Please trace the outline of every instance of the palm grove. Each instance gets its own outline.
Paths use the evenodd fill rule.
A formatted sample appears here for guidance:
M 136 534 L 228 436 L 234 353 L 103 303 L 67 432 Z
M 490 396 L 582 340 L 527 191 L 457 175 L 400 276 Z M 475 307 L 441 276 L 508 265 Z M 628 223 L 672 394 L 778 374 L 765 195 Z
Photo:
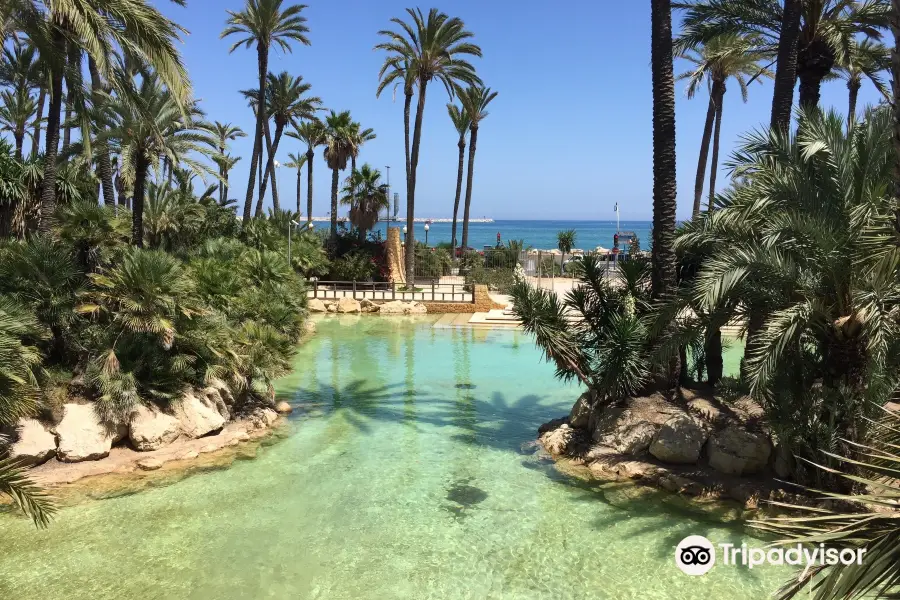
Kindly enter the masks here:
M 651 0 L 653 111 L 653 245 L 650 263 L 623 263 L 621 285 L 610 286 L 601 263 L 586 257 L 578 274 L 584 285 L 563 297 L 519 283 L 514 290 L 516 310 L 562 378 L 577 380 L 595 392 L 595 410 L 602 411 L 631 396 L 662 390 L 676 404 L 683 385 L 729 386 L 756 399 L 789 466 L 786 477 L 809 492 L 841 503 L 812 513 L 793 506 L 793 516 L 761 523 L 787 542 L 827 543 L 869 549 L 863 565 L 813 568 L 778 592 L 784 599 L 812 592 L 815 598 L 894 597 L 898 591 L 897 466 L 897 414 L 883 409 L 888 402 L 900 400 L 900 105 L 900 2 L 824 0 Z M 682 75 L 690 98 L 708 89 L 709 105 L 703 131 L 685 133 L 702 137 L 691 220 L 676 226 L 675 84 L 674 59 L 681 56 L 694 66 Z M 715 189 L 723 95 L 735 83 L 746 99 L 753 81 L 774 79 L 770 125 L 743 135 L 728 165 L 733 177 L 725 189 Z M 723 382 L 722 327 L 730 322 L 742 324 L 746 350 L 739 380 Z M 836 110 L 819 106 L 821 84 L 832 79 L 847 82 L 847 107 Z M 888 101 L 857 113 L 860 87 L 869 82 L 887 96 L 886 71 L 892 68 L 894 87 Z M 681 30 L 673 37 L 673 8 L 681 19 Z M 707 203 L 703 206 L 707 166 L 711 169 Z M 893 49 L 881 44 L 890 32 Z

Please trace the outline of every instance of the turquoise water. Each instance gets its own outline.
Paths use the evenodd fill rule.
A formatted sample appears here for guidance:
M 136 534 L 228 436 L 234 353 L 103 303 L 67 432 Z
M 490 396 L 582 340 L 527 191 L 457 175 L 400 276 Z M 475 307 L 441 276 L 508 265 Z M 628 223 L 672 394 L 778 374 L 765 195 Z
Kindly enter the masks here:
M 576 232 L 576 242 L 574 247 L 586 250 L 592 250 L 598 246 L 613 248 L 613 237 L 616 232 L 616 220 L 608 221 L 498 220 L 492 223 L 470 223 L 469 234 L 469 246 L 480 250 L 484 245 L 495 246 L 498 232 L 505 244 L 507 240 L 525 240 L 526 244 L 536 249 L 552 249 L 557 247 L 557 232 L 574 228 Z M 651 221 L 621 221 L 621 230 L 637 233 L 644 251 L 650 248 Z M 430 225 L 428 240 L 430 245 L 451 241 L 452 223 L 435 223 Z M 425 242 L 424 223 L 416 223 L 415 234 L 417 240 Z M 384 235 L 385 223 L 381 222 L 376 226 Z M 461 223 L 457 234 L 458 240 L 461 244 Z M 402 227 L 406 222 L 390 224 Z
M 36 531 L 27 520 L 0 515 L 0 597 L 15 599 L 203 599 L 260 598 L 376 600 L 537 599 L 692 600 L 766 597 L 788 573 L 770 568 L 744 569 L 718 566 L 701 578 L 686 577 L 674 566 L 673 549 L 688 534 L 703 534 L 714 542 L 749 540 L 741 530 L 690 514 L 669 496 L 625 485 L 587 483 L 561 474 L 529 444 L 539 423 L 567 412 L 578 390 L 558 383 L 527 336 L 519 332 L 432 329 L 433 318 L 334 317 L 318 322 L 318 334 L 298 352 L 294 373 L 279 384 L 280 395 L 301 406 L 290 422 L 290 435 L 251 460 L 131 495 L 84 503 L 62 510 L 48 531 Z

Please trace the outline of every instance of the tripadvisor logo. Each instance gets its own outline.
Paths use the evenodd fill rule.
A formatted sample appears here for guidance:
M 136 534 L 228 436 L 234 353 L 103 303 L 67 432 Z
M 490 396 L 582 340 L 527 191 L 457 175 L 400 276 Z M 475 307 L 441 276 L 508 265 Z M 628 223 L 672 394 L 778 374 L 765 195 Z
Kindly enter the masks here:
M 719 543 L 718 547 L 721 554 L 721 564 L 728 566 L 742 565 L 751 569 L 762 564 L 804 566 L 801 578 L 805 576 L 810 568 L 816 566 L 861 565 L 867 549 L 839 548 L 829 547 L 822 543 L 817 546 L 806 546 L 799 544 L 792 546 L 766 548 L 752 548 L 744 544 L 739 546 L 729 543 Z M 706 574 L 716 563 L 716 548 L 708 539 L 702 536 L 693 535 L 684 538 L 675 549 L 675 562 L 677 567 L 687 575 L 698 576 Z

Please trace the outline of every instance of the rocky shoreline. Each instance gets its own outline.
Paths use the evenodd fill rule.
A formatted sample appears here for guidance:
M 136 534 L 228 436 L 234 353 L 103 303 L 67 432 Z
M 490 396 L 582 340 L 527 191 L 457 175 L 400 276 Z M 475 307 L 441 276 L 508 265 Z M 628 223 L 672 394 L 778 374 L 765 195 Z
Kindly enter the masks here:
M 758 508 L 767 501 L 798 501 L 798 496 L 777 478 L 787 476 L 789 458 L 775 446 L 764 422 L 761 409 L 746 397 L 726 404 L 710 394 L 684 390 L 684 404 L 673 404 L 660 395 L 630 399 L 621 406 L 598 408 L 595 397 L 587 392 L 578 399 L 569 416 L 546 423 L 539 430 L 539 442 L 553 458 L 575 467 L 582 467 L 594 478 L 605 481 L 627 480 L 665 490 L 694 500 L 707 501 L 734 500 L 750 511 Z

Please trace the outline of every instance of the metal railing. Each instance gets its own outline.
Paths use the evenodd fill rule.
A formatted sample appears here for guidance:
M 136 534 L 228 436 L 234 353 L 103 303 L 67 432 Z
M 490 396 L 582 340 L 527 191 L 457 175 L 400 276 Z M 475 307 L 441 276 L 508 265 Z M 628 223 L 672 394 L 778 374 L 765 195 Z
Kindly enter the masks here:
M 338 299 L 346 297 L 358 300 L 398 301 L 409 301 L 475 303 L 472 287 L 460 282 L 444 282 L 434 279 L 425 282 L 417 280 L 412 287 L 402 284 L 383 282 L 329 281 L 311 280 L 308 297 L 320 299 Z

